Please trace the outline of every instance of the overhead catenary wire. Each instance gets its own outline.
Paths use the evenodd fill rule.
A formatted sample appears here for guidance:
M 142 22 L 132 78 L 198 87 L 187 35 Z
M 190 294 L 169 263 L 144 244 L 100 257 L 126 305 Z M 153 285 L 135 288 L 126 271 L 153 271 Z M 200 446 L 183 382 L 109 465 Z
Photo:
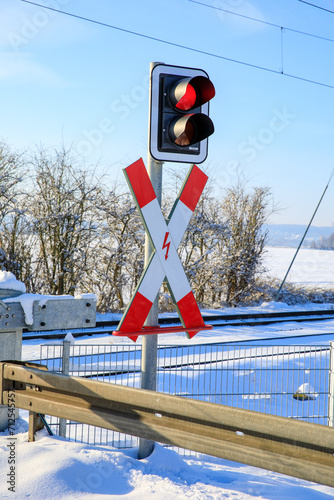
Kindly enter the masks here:
M 36 6 L 71 17 L 112 29 L 154 41 L 197 53 L 229 62 L 242 65 L 256 69 L 298 80 L 308 83 L 328 88 L 334 89 L 334 85 L 332 85 L 288 73 L 283 72 L 282 67 L 278 70 L 259 65 L 257 65 L 236 59 L 230 58 L 211 52 L 202 50 L 167 40 L 149 35 L 106 23 L 68 12 L 28 0 L 21 0 L 22 2 Z
M 334 11 L 328 9 L 318 5 L 308 2 L 304 0 L 299 0 L 300 2 L 319 9 L 327 12 L 330 13 L 334 14 Z
M 295 253 L 286 273 L 282 281 L 278 291 L 275 297 L 275 301 L 277 301 L 285 282 L 294 262 L 303 243 L 309 229 L 317 212 L 320 205 L 323 199 L 332 179 L 334 175 L 334 168 L 333 168 L 326 186 L 315 209 L 308 225 L 302 237 Z
M 329 38 L 304 31 L 282 26 L 274 23 L 253 17 L 242 14 L 218 7 L 217 5 L 211 5 L 201 2 L 197 0 L 188 0 L 189 2 L 201 5 L 205 7 L 224 12 L 225 13 L 246 19 L 263 24 L 269 26 L 281 29 L 303 35 L 320 39 L 334 43 L 334 39 Z M 303 3 L 308 3 L 307 1 Z M 313 5 L 312 3 L 308 5 Z M 298 0 L 301 1 L 303 0 Z

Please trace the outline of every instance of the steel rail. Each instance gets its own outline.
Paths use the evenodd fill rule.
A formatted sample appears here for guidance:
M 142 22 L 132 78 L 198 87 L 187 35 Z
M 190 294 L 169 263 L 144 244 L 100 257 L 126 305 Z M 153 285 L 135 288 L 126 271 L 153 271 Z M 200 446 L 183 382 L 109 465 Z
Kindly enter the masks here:
M 39 413 L 51 415 L 108 429 L 238 462 L 334 487 L 334 433 L 332 428 L 320 425 L 201 401 L 108 383 L 55 374 L 23 363 L 0 362 L 0 403 L 7 405 L 15 393 L 15 407 L 30 410 L 30 435 L 32 440 L 36 422 L 35 415 Z
M 228 326 L 260 326 L 275 323 L 283 323 L 289 321 L 297 322 L 310 321 L 318 321 L 330 319 L 334 319 L 334 309 L 329 310 L 285 312 L 261 313 L 247 314 L 249 313 L 218 315 L 203 315 L 203 319 L 211 323 L 213 327 Z M 70 330 L 72 334 L 75 338 L 85 336 L 91 336 L 105 334 L 112 334 L 112 332 L 118 324 L 118 321 L 96 321 L 96 328 L 86 328 L 79 331 Z M 23 340 L 54 339 L 64 339 L 68 330 L 56 331 L 43 331 L 29 332 L 23 329 Z M 159 325 L 176 325 L 180 324 L 177 317 L 173 318 L 159 318 Z

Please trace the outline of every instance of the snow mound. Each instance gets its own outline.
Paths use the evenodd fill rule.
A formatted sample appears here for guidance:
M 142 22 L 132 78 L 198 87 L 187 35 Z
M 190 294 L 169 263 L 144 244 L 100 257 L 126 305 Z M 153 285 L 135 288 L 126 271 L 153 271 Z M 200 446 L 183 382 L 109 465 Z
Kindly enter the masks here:
M 269 302 L 263 302 L 260 307 L 262 308 L 260 309 L 275 310 L 284 310 L 289 309 L 289 305 L 283 302 L 279 302 L 271 301 Z
M 75 343 L 75 339 L 70 331 L 66 335 L 64 340 L 71 343 L 71 345 L 74 345 Z
M 20 281 L 18 281 L 14 275 L 10 272 L 6 271 L 0 271 L 0 289 L 8 289 L 18 291 L 22 293 L 26 293 L 26 288 L 24 284 Z
M 293 396 L 294 399 L 303 401 L 316 399 L 318 396 L 313 387 L 308 383 L 303 383 L 297 390 Z

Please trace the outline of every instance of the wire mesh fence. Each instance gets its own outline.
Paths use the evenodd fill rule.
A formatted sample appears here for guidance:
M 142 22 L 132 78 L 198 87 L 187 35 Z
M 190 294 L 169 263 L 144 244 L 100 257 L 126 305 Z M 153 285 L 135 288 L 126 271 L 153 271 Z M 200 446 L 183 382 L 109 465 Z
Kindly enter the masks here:
M 157 383 L 157 391 L 205 401 L 267 413 L 327 425 L 329 422 L 329 402 L 334 395 L 329 396 L 330 348 L 325 346 L 250 346 L 219 344 L 202 344 L 183 346 L 166 346 L 158 348 Z M 63 359 L 63 344 L 41 345 L 40 360 L 50 371 L 61 373 L 67 362 L 69 375 L 82 377 L 140 388 L 141 378 L 141 346 L 124 344 L 92 345 L 71 345 L 69 350 L 69 360 Z M 107 444 L 118 448 L 137 447 L 137 438 L 112 431 L 74 422 L 66 422 L 66 437 L 72 440 L 94 444 Z M 59 419 L 49 416 L 49 423 L 57 434 L 59 431 Z
M 328 425 L 332 427 L 334 427 L 334 341 L 331 341 L 330 344 L 329 367 L 329 395 L 328 414 L 329 412 L 328 419 Z

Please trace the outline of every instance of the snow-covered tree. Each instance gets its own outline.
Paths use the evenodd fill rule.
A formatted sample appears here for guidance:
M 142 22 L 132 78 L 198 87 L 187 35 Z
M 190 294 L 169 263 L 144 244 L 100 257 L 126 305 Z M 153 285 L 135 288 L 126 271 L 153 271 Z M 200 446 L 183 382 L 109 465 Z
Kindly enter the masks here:
M 20 189 L 19 185 L 22 181 L 23 170 L 22 169 L 22 157 L 18 154 L 13 153 L 10 149 L 4 142 L 0 142 L 0 223 L 2 224 L 8 215 L 16 211 L 17 211 L 17 198 L 20 193 Z
M 94 218 L 94 210 L 99 189 L 99 185 L 94 176 L 94 172 L 83 169 L 77 165 L 71 155 L 71 151 L 62 147 L 53 151 L 40 150 L 31 158 L 31 164 L 33 171 L 33 188 L 30 198 L 29 213 L 31 220 L 33 234 L 37 236 L 36 259 L 36 277 L 35 290 L 44 293 L 49 293 L 57 295 L 66 294 L 73 294 L 80 285 L 86 275 L 91 272 L 90 252 L 96 235 L 97 227 Z
M 201 306 L 218 307 L 223 303 L 233 305 L 244 300 L 247 296 L 251 296 L 256 286 L 256 279 L 261 269 L 262 257 L 267 234 L 263 229 L 263 225 L 269 214 L 270 190 L 262 187 L 248 191 L 245 184 L 241 181 L 225 191 L 221 201 L 215 193 L 215 185 L 214 180 L 209 180 L 205 188 L 179 247 L 179 254 L 196 299 Z M 167 192 L 177 193 L 184 175 L 178 171 L 169 170 L 171 188 Z M 172 202 L 167 193 L 164 209 L 165 213 L 170 209 Z M 171 306 L 171 302 L 166 301 L 166 293 L 159 302 L 166 308 Z
M 223 238 L 226 230 L 225 222 L 220 215 L 221 211 L 219 201 L 212 196 L 212 186 L 209 184 L 204 191 L 190 222 L 180 246 L 179 250 L 187 276 L 189 280 L 197 301 L 201 306 L 212 306 L 217 294 L 217 263 L 222 257 L 218 249 L 220 239 Z
M 26 216 L 26 200 L 27 196 L 24 192 L 24 183 L 23 181 L 25 173 L 23 155 L 11 151 L 8 145 L 0 141 L 0 246 L 4 251 L 6 255 L 6 260 L 4 264 L 5 269 L 11 272 L 21 281 L 30 283 L 32 275 L 32 252 L 31 241 L 29 233 L 29 222 Z
M 100 311 L 122 310 L 125 306 L 135 287 L 143 269 L 144 249 L 144 229 L 137 210 L 134 205 L 132 197 L 125 186 L 114 185 L 111 189 L 101 192 L 96 208 L 96 218 L 99 226 L 98 237 L 93 248 L 94 266 L 91 273 L 86 278 L 86 288 L 93 288 L 98 297 L 98 307 Z
M 28 291 L 52 294 L 72 294 L 76 291 L 97 293 L 99 311 L 112 311 L 124 309 L 140 278 L 144 263 L 144 227 L 128 189 L 125 185 L 107 184 L 96 179 L 94 171 L 83 168 L 71 155 L 71 151 L 62 147 L 54 150 L 39 150 L 28 159 L 11 153 L 8 147 L 0 143 L 0 244 L 7 254 L 6 269 L 11 271 L 26 284 Z M 214 180 L 210 180 L 206 186 L 179 247 L 179 254 L 197 301 L 201 306 L 214 307 L 222 304 L 235 305 L 246 300 L 256 288 L 256 281 L 262 265 L 262 257 L 267 235 L 262 228 L 269 214 L 270 191 L 261 187 L 250 190 L 241 182 L 225 191 L 222 200 L 216 196 Z M 163 199 L 163 212 L 167 218 L 186 175 L 185 169 L 179 168 L 169 171 L 169 182 L 165 183 Z M 160 304 L 164 309 L 172 304 L 167 293 L 160 296 Z M 22 178 L 22 165 L 29 168 L 30 176 Z
M 267 237 L 267 232 L 262 229 L 268 215 L 270 192 L 267 187 L 256 187 L 249 193 L 240 181 L 237 185 L 227 190 L 222 205 L 222 214 L 228 229 L 220 243 L 223 252 L 224 258 L 220 272 L 220 280 L 226 291 L 225 302 L 230 305 L 235 305 L 238 301 L 242 301 L 255 285 L 257 275 L 261 270 L 262 259 L 264 247 Z
M 202 194 L 192 217 L 183 237 L 178 250 L 184 269 L 196 298 L 197 302 L 202 306 L 212 306 L 220 292 L 216 289 L 217 283 L 217 277 L 216 262 L 222 256 L 218 252 L 219 240 L 225 232 L 225 223 L 221 216 L 221 207 L 219 202 L 214 195 L 214 183 L 209 180 Z M 164 194 L 163 210 L 166 218 L 172 207 L 173 203 L 179 192 L 180 187 L 184 181 L 185 171 L 175 170 L 169 169 L 169 184 Z M 164 293 L 160 300 L 161 306 L 170 309 L 172 308 L 171 300 L 167 300 L 167 293 Z M 166 286 L 163 292 L 167 292 Z

